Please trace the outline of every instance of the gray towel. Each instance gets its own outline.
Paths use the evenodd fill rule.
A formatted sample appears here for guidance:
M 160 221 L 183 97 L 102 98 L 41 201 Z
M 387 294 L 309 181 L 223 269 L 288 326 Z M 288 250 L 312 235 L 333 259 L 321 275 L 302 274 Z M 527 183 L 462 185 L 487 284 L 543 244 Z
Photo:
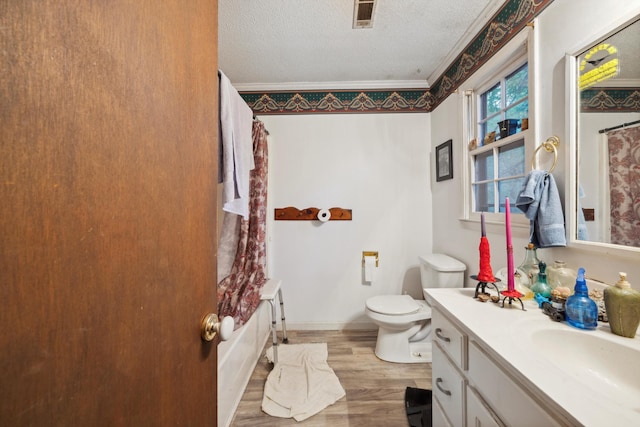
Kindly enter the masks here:
M 577 206 L 578 214 L 578 223 L 577 236 L 578 240 L 589 240 L 587 227 L 584 215 L 579 199 L 585 197 L 584 190 L 580 184 L 578 187 L 578 208 Z
M 516 200 L 516 206 L 523 211 L 525 215 L 530 221 L 530 240 L 536 247 L 540 248 L 566 246 L 566 238 L 563 212 L 558 190 L 552 175 L 545 171 L 534 170 L 530 172 L 525 181 L 522 189 Z

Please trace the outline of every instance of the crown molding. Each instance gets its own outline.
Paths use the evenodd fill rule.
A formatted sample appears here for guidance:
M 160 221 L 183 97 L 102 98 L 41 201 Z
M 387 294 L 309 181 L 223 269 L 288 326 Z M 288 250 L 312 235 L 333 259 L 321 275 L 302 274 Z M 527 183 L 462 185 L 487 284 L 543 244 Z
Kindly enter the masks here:
M 490 19 L 496 15 L 498 11 L 502 8 L 506 0 L 492 0 L 472 23 L 441 63 L 432 73 L 427 80 L 428 82 L 436 81 L 448 68 L 481 31 Z
M 374 81 L 351 81 L 329 82 L 310 82 L 284 83 L 264 83 L 234 84 L 234 87 L 240 92 L 282 92 L 315 91 L 327 91 L 346 90 L 351 91 L 384 90 L 396 89 L 409 90 L 425 90 L 429 88 L 428 82 L 424 80 L 376 80 Z
M 467 42 L 465 47 L 434 81 L 431 76 L 428 81 L 324 82 L 315 83 L 303 82 L 283 85 L 265 84 L 235 85 L 243 98 L 253 110 L 255 114 L 306 114 L 329 113 L 379 113 L 430 112 L 454 92 L 477 70 L 489 60 L 554 0 L 494 0 L 459 42 L 458 47 Z M 492 11 L 493 15 L 475 35 L 471 36 Z M 448 59 L 454 58 L 454 53 Z

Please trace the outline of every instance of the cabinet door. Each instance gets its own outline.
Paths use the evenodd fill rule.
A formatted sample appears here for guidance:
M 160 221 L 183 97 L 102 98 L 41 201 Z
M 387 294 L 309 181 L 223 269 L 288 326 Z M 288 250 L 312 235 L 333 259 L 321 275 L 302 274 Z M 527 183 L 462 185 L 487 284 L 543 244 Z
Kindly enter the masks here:
M 521 427 L 558 426 L 558 422 L 542 407 L 536 403 L 528 393 L 518 384 L 473 341 L 469 345 L 469 369 L 467 375 L 469 382 L 482 396 L 495 413 L 507 424 Z
M 441 405 L 443 410 L 447 417 L 454 426 L 462 426 L 464 422 L 463 412 L 464 402 L 464 379 L 454 366 L 448 359 L 438 345 L 434 344 L 432 349 L 433 353 L 432 370 L 432 384 L 433 394 Z
M 444 411 L 436 398 L 432 399 L 432 427 L 453 427 L 449 422 L 445 416 Z
M 490 410 L 486 407 L 484 403 L 471 387 L 467 386 L 467 408 L 466 413 L 467 427 L 500 427 L 503 425 L 498 421 L 496 420 Z

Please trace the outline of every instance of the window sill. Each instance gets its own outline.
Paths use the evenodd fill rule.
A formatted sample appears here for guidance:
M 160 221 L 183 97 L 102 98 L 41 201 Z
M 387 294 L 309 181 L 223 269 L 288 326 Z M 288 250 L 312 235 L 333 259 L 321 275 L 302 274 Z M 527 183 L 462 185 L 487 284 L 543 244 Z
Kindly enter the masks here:
M 531 128 L 518 132 L 514 134 L 490 143 L 489 144 L 485 144 L 474 149 L 469 151 L 470 155 L 475 155 L 480 154 L 486 151 L 491 150 L 496 147 L 500 147 L 524 138 L 531 132 Z
M 513 228 L 524 229 L 529 230 L 530 226 L 530 221 L 522 214 L 511 214 L 511 227 Z M 504 220 L 487 219 L 485 216 L 485 225 L 494 226 L 505 227 L 505 223 Z M 479 230 L 480 228 L 480 217 L 478 214 L 478 219 L 474 218 L 459 218 L 459 221 L 471 225 L 476 223 Z M 500 215 L 503 219 L 505 214 L 495 214 L 496 216 Z

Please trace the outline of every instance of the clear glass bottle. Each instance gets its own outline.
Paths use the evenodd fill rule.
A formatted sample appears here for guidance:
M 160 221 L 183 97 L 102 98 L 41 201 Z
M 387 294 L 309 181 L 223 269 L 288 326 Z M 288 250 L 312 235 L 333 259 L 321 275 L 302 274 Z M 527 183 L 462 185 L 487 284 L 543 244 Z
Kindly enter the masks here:
M 539 266 L 540 260 L 538 259 L 536 249 L 533 243 L 529 243 L 525 248 L 525 257 L 518 269 L 525 273 L 526 277 L 521 277 L 521 283 L 530 288 L 535 283 L 537 279 L 537 275 L 539 271 Z
M 547 284 L 546 265 L 543 261 L 540 261 L 538 265 L 539 267 L 539 271 L 537 275 L 537 279 L 531 288 L 531 291 L 535 294 L 539 294 L 544 297 L 550 298 L 551 294 L 551 287 Z
M 521 298 L 523 300 L 529 300 L 534 298 L 534 294 L 531 289 L 523 284 L 521 274 L 517 270 L 514 274 L 514 288 L 523 295 Z
M 574 286 L 577 278 L 577 271 L 567 267 L 565 262 L 560 260 L 556 260 L 553 265 L 547 268 L 547 281 L 549 285 L 553 288 L 560 287 L 565 287 L 571 289 L 572 286 Z

